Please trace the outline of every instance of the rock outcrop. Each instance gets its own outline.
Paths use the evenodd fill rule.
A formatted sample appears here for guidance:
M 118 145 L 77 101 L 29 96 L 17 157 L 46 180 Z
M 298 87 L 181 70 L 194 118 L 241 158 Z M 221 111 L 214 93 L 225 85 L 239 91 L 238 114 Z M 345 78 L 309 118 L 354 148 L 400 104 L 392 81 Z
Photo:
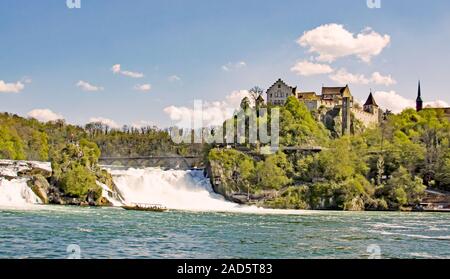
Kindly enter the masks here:
M 277 191 L 262 191 L 257 194 L 244 192 L 243 189 L 247 189 L 247 186 L 242 184 L 238 179 L 233 179 L 240 176 L 238 168 L 227 169 L 218 161 L 210 160 L 207 166 L 206 171 L 213 189 L 217 193 L 225 197 L 229 201 L 240 204 L 255 204 L 261 206 L 265 206 L 264 202 L 273 199 L 277 196 Z
M 28 185 L 33 191 L 41 200 L 43 204 L 48 204 L 49 202 L 48 192 L 49 192 L 50 185 L 45 177 L 41 174 L 37 174 L 33 176 L 32 176 L 30 180 L 28 180 Z
M 99 198 L 95 198 L 95 193 L 88 193 L 86 199 L 82 199 L 66 195 L 57 185 L 52 185 L 52 171 L 51 164 L 46 162 L 23 161 L 5 160 L 0 160 L 0 179 L 5 179 L 10 180 L 26 179 L 27 185 L 41 201 L 44 204 L 72 205 L 85 206 L 111 206 L 112 202 L 108 200 L 108 197 L 115 196 L 116 188 L 111 175 L 106 170 L 102 170 L 96 173 L 97 180 L 107 189 L 108 196 L 103 196 Z

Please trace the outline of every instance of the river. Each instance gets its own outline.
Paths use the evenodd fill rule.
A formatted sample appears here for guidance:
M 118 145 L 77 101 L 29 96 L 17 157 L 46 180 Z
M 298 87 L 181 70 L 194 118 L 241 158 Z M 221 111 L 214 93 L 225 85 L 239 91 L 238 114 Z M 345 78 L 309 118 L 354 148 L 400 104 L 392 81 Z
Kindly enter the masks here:
M 222 196 L 215 194 L 201 171 L 170 171 L 150 168 L 146 169 L 111 170 L 116 184 L 126 202 L 160 203 L 171 209 L 165 213 L 126 211 L 119 207 L 107 207 L 101 208 L 41 205 L 34 194 L 30 192 L 23 179 L 0 181 L 0 258 L 222 258 L 450 258 L 450 219 L 447 213 L 356 212 L 266 210 L 254 207 L 241 206 L 224 200 Z
M 65 258 L 70 257 L 93 258 L 370 258 L 450 258 L 450 222 L 447 214 L 434 213 L 338 212 L 307 212 L 303 214 L 291 215 L 172 211 L 161 213 L 128 211 L 117 208 L 86 208 L 62 206 L 35 205 L 25 210 L 5 209 L 0 210 L 0 258 Z

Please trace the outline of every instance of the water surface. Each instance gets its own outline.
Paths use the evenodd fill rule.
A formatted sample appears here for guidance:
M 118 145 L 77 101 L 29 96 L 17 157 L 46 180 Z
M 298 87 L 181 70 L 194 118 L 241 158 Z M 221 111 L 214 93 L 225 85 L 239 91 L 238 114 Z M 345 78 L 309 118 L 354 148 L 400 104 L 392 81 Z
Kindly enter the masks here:
M 173 211 L 162 213 L 127 211 L 120 208 L 86 208 L 62 206 L 45 206 L 41 205 L 27 210 L 9 209 L 0 209 L 0 258 L 65 258 L 72 256 L 73 246 L 67 251 L 67 247 L 72 244 L 79 245 L 81 258 L 366 258 L 370 257 L 393 258 L 450 258 L 450 219 L 448 214 L 430 213 L 350 212 L 305 212 L 298 215 L 290 215 L 252 214 Z

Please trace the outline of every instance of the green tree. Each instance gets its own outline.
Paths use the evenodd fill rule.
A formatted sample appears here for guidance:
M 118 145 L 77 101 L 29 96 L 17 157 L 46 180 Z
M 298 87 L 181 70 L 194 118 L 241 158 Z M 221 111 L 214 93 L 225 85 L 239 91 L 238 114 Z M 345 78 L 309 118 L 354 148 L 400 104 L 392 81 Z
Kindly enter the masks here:
M 328 138 L 328 133 L 323 124 L 316 121 L 304 103 L 302 103 L 296 98 L 291 96 L 287 100 L 285 105 L 281 107 L 280 116 L 280 143 L 284 146 L 303 146 L 326 145 Z
M 61 149 L 53 152 L 51 157 L 52 169 L 53 170 L 52 179 L 66 194 L 86 200 L 88 193 L 93 193 L 95 199 L 100 198 L 101 192 L 101 187 L 98 186 L 96 182 L 97 178 L 101 179 L 103 175 L 97 164 L 100 152 L 97 146 L 93 143 L 83 139 L 79 144 L 75 144 L 71 143 L 66 145 Z
M 241 100 L 240 107 L 243 111 L 247 111 L 250 107 L 250 101 L 248 97 L 245 97 Z
M 18 160 L 25 159 L 24 148 L 22 139 L 18 135 L 16 131 L 5 126 L 0 126 L 0 158 Z
M 96 200 L 101 197 L 101 188 L 96 185 L 96 178 L 95 174 L 91 172 L 85 167 L 81 165 L 75 165 L 66 171 L 62 176 L 60 183 L 61 188 L 66 194 L 84 199 L 85 199 L 90 192 L 94 192 L 94 199 Z
M 388 203 L 391 208 L 400 208 L 407 205 L 413 205 L 419 203 L 424 194 L 426 187 L 423 183 L 422 179 L 418 177 L 414 177 L 410 174 L 406 168 L 400 167 L 392 176 L 388 181 L 385 186 L 380 189 L 381 195 L 386 198 Z
M 292 171 L 292 167 L 289 164 L 286 159 L 286 155 L 281 153 L 277 153 L 277 154 L 269 156 L 262 162 L 257 163 L 256 170 L 257 183 L 260 188 L 266 190 L 270 189 L 274 189 L 278 190 L 286 186 L 292 182 L 287 176 L 287 172 Z

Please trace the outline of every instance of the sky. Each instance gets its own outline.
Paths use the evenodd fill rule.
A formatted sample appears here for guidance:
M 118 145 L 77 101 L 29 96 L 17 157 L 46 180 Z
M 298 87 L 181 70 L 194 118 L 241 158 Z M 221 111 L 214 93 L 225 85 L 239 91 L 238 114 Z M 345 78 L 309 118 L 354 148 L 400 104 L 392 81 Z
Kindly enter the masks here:
M 266 89 L 279 78 L 302 91 L 314 91 L 320 94 L 321 86 L 336 86 L 348 84 L 356 99 L 363 103 L 372 89 L 379 105 L 397 112 L 408 106 L 414 106 L 419 78 L 421 80 L 423 99 L 431 106 L 449 106 L 450 100 L 450 0 L 380 0 L 380 5 L 368 5 L 366 0 L 317 0 L 313 1 L 291 0 L 167 0 L 161 1 L 139 0 L 80 0 L 82 7 L 69 9 L 65 0 L 0 0 L 0 110 L 34 118 L 44 121 L 64 118 L 67 122 L 81 125 L 93 121 L 101 121 L 113 127 L 152 125 L 163 127 L 174 125 L 192 115 L 194 100 L 202 100 L 205 110 L 203 114 L 213 122 L 220 122 L 223 117 L 218 116 L 225 107 L 237 106 L 249 89 L 256 85 Z

